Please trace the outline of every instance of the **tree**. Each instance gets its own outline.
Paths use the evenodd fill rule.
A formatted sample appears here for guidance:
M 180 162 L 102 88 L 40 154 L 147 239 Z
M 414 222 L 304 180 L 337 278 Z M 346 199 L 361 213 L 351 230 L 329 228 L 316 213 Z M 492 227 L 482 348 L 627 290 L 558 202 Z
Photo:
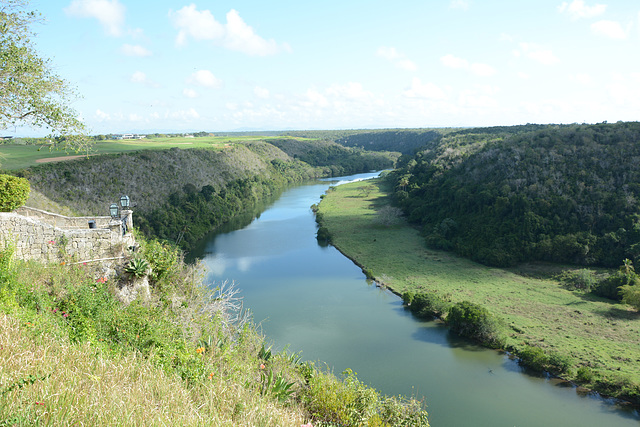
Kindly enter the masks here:
M 77 113 L 68 105 L 76 96 L 75 90 L 64 80 L 52 71 L 50 60 L 41 58 L 35 50 L 32 39 L 35 35 L 30 26 L 42 20 L 38 13 L 26 10 L 28 6 L 28 0 L 0 0 L 0 130 L 23 125 L 39 128 L 47 128 L 50 132 L 49 138 L 55 141 L 55 147 L 84 151 L 90 147 L 89 139 L 84 136 L 84 125 L 77 117 Z

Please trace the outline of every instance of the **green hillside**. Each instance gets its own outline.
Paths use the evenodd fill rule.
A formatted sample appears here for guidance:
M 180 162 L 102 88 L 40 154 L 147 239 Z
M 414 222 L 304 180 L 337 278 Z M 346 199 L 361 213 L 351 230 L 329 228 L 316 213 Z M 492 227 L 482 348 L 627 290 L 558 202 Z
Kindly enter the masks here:
M 614 124 L 547 126 L 534 125 L 466 130 L 451 133 L 443 137 L 437 146 L 424 149 L 411 158 L 405 158 L 403 166 L 394 172 L 395 195 L 410 221 L 420 226 L 431 247 L 452 250 L 459 254 L 490 265 L 507 266 L 524 261 L 539 260 L 614 267 L 619 265 L 625 257 L 640 262 L 640 205 L 640 122 Z

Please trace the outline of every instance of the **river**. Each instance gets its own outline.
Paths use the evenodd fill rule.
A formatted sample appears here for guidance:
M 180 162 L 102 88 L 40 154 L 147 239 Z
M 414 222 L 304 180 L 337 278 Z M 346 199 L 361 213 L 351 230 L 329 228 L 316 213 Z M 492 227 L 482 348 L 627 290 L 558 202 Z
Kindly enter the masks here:
M 321 247 L 315 238 L 316 224 L 310 208 L 330 186 L 351 180 L 371 177 L 376 174 L 360 174 L 349 177 L 312 183 L 290 188 L 251 216 L 208 237 L 193 255 L 201 257 L 208 270 L 207 283 L 233 282 L 241 289 L 245 307 L 250 309 L 274 349 L 288 348 L 290 352 L 302 352 L 302 359 L 325 362 L 337 375 L 348 367 L 357 373 L 359 379 L 388 395 L 401 394 L 425 399 L 431 425 L 435 427 L 480 426 L 530 427 L 547 426 L 640 426 L 640 414 L 608 400 L 589 394 L 581 394 L 574 388 L 551 378 L 530 375 L 506 355 L 479 347 L 450 333 L 438 322 L 418 321 L 405 310 L 399 297 L 368 282 L 361 270 L 332 246 Z

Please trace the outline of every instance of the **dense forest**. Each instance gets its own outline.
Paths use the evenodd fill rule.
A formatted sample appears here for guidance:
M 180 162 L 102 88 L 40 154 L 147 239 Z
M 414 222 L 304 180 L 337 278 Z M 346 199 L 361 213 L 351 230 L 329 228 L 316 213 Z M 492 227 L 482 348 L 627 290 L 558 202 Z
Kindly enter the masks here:
M 395 196 L 410 221 L 420 225 L 430 247 L 451 250 L 489 265 L 508 266 L 523 261 L 540 260 L 588 265 L 619 266 L 625 257 L 640 263 L 640 123 L 619 123 L 614 124 L 576 125 L 532 125 L 461 130 L 444 134 L 438 145 L 426 147 L 413 156 L 404 156 L 398 169 L 391 175 L 396 189 Z

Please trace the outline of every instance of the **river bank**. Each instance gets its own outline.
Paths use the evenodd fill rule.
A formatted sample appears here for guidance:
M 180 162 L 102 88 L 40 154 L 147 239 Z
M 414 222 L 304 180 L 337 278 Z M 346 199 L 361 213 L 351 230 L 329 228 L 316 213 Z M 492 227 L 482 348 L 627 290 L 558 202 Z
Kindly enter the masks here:
M 618 397 L 637 402 L 640 379 L 640 370 L 637 363 L 640 359 L 640 318 L 630 307 L 587 295 L 574 293 L 562 288 L 556 280 L 531 277 L 505 270 L 486 267 L 445 252 L 429 250 L 417 231 L 398 218 L 395 224 L 388 226 L 380 224 L 379 212 L 388 202 L 383 181 L 344 185 L 328 192 L 318 207 L 318 213 L 322 226 L 328 229 L 333 244 L 343 253 L 358 264 L 367 274 L 398 294 L 410 291 L 432 293 L 452 303 L 467 301 L 482 305 L 501 320 L 506 336 L 506 347 L 517 351 L 526 347 L 538 347 L 547 354 L 553 354 L 570 360 L 570 366 L 564 377 L 606 395 Z

